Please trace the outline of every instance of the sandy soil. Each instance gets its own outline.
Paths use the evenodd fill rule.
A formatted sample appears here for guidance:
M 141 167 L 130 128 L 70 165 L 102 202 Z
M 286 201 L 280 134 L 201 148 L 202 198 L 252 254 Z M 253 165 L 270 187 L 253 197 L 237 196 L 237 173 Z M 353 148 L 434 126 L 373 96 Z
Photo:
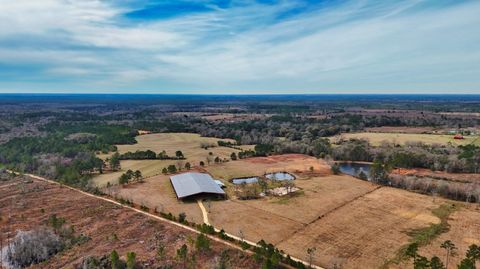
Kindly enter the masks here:
M 13 237 L 18 230 L 29 230 L 44 224 L 50 215 L 55 214 L 66 219 L 66 225 L 73 225 L 77 233 L 82 233 L 92 238 L 85 243 L 56 255 L 48 261 L 31 267 L 32 268 L 73 268 L 81 262 L 84 257 L 91 255 L 99 256 L 110 253 L 114 248 L 123 258 L 128 251 L 135 251 L 137 255 L 137 261 L 148 264 L 150 268 L 160 266 L 155 262 L 155 245 L 154 234 L 159 233 L 161 242 L 166 246 L 166 260 L 162 261 L 161 265 L 172 264 L 174 268 L 183 268 L 174 259 L 176 251 L 183 243 L 189 245 L 187 238 L 196 238 L 195 234 L 178 227 L 159 221 L 125 208 L 87 196 L 60 186 L 48 183 L 36 181 L 34 183 L 5 186 L 15 181 L 10 180 L 6 182 L 0 182 L 0 232 L 8 238 Z M 215 258 L 221 251 L 228 249 L 231 259 L 231 266 L 235 268 L 259 268 L 251 257 L 242 255 L 238 250 L 230 249 L 224 245 L 216 242 L 212 242 L 213 252 L 197 255 L 197 262 L 194 268 L 211 268 Z M 118 239 L 114 240 L 114 234 Z

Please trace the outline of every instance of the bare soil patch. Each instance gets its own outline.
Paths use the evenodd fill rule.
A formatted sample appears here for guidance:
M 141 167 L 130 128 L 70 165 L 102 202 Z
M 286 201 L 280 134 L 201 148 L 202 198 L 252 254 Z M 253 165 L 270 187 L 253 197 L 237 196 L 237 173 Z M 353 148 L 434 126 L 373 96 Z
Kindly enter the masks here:
M 29 230 L 44 224 L 50 215 L 55 214 L 66 219 L 66 224 L 74 226 L 77 233 L 82 233 L 92 238 L 87 242 L 64 251 L 54 256 L 46 262 L 35 265 L 30 268 L 74 268 L 81 263 L 82 259 L 87 256 L 99 256 L 110 253 L 114 248 L 124 259 L 127 251 L 135 251 L 137 255 L 137 260 L 149 265 L 150 268 L 171 263 L 174 268 L 183 268 L 183 264 L 178 264 L 175 260 L 176 250 L 183 244 L 189 245 L 188 238 L 196 238 L 195 234 L 178 227 L 148 217 L 144 215 L 122 207 L 84 195 L 61 186 L 35 180 L 33 183 L 3 187 L 15 181 L 11 180 L 4 182 L 0 182 L 0 214 L 3 218 L 0 222 L 0 232 L 9 238 L 13 237 L 18 230 Z M 222 250 L 227 250 L 231 258 L 231 266 L 235 268 L 257 268 L 258 266 L 253 259 L 237 250 L 231 249 L 218 242 L 212 242 L 212 252 L 197 255 L 197 260 L 195 268 L 211 268 L 215 258 Z M 155 262 L 155 233 L 160 233 L 162 242 L 166 247 L 165 260 L 159 264 Z

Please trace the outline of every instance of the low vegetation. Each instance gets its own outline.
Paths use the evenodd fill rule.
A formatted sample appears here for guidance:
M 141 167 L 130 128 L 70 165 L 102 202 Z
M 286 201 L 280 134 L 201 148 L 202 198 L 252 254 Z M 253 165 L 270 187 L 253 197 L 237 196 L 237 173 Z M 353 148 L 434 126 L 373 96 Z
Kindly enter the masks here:
M 459 204 L 449 204 L 443 204 L 436 209 L 432 210 L 432 214 L 437 217 L 441 221 L 438 223 L 431 224 L 427 227 L 413 230 L 408 232 L 408 233 L 411 238 L 409 244 L 402 247 L 400 249 L 397 253 L 396 257 L 388 261 L 383 267 L 388 268 L 388 265 L 392 263 L 397 263 L 404 262 L 408 259 L 417 257 L 416 251 L 418 250 L 418 247 L 425 246 L 429 244 L 436 238 L 443 233 L 448 232 L 450 227 L 448 221 L 449 216 L 455 211 L 459 209 Z M 429 261 L 422 258 L 422 264 L 425 261 Z M 417 267 L 420 268 L 430 268 L 428 267 Z

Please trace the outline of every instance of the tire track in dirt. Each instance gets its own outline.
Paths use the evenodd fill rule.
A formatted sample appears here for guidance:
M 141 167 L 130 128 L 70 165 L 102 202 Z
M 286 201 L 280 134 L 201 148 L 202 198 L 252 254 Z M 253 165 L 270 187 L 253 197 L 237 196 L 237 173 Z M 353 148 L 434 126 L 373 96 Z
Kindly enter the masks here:
M 277 246 L 286 241 L 307 228 L 311 225 L 320 220 L 340 209 L 350 204 L 355 201 L 364 197 L 369 194 L 373 193 L 373 192 L 378 190 L 384 186 L 376 186 L 375 188 L 355 197 L 352 199 L 334 208 L 324 213 L 306 224 L 303 224 L 303 227 L 300 228 L 295 231 L 289 236 L 288 236 L 276 243 Z

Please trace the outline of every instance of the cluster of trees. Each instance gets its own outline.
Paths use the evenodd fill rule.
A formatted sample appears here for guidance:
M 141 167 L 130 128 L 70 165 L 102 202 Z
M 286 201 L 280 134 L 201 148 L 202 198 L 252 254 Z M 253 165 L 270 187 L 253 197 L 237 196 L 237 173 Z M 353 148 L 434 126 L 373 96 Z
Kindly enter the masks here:
M 181 162 L 176 165 L 174 164 L 168 165 L 168 166 L 163 168 L 162 171 L 163 174 L 171 174 L 175 173 L 184 169 L 189 170 L 190 170 L 192 166 L 190 162 L 186 162 L 184 165 L 183 162 Z
M 233 143 L 229 141 L 226 141 L 220 140 L 216 143 L 218 143 L 218 146 L 224 147 L 237 148 L 238 148 L 238 147 L 237 143 Z
M 292 260 L 290 256 L 281 251 L 272 244 L 268 243 L 261 239 L 253 249 L 255 259 L 262 264 L 262 269 L 269 269 L 282 268 L 281 262 L 282 263 L 292 266 L 293 268 L 306 269 L 307 267 L 303 263 Z M 313 252 L 309 254 L 309 258 L 313 257 Z M 310 261 L 310 268 L 312 265 L 312 261 Z
M 134 152 L 129 152 L 122 154 L 118 156 L 120 160 L 141 160 L 150 159 L 171 160 L 184 160 L 185 158 L 183 152 L 179 150 L 175 152 L 175 157 L 170 156 L 165 152 L 167 151 L 163 151 L 159 153 L 158 154 L 151 150 L 142 151 L 138 150 Z
M 6 247 L 1 251 L 5 254 L 0 259 L 2 259 L 2 263 L 9 268 L 22 268 L 39 263 L 48 259 L 52 256 L 61 251 L 64 247 L 61 238 L 50 229 L 42 227 L 35 230 L 27 231 L 18 231 L 16 235 Z
M 473 145 L 455 147 L 451 145 L 431 145 L 415 142 L 407 143 L 403 146 L 389 143 L 385 143 L 377 147 L 372 147 L 366 140 L 354 139 L 341 142 L 335 147 L 329 147 L 326 143 L 322 151 L 325 155 L 330 154 L 335 160 L 354 161 L 365 161 L 370 162 L 374 160 L 378 160 L 387 163 L 393 167 L 410 168 L 423 168 L 458 173 L 478 173 L 480 168 L 480 147 Z
M 12 139 L 6 143 L 0 145 L 0 163 L 5 164 L 7 168 L 22 172 L 35 173 L 71 185 L 84 188 L 87 188 L 89 180 L 94 173 L 103 173 L 106 164 L 94 154 L 97 152 L 108 152 L 116 150 L 115 144 L 126 144 L 136 143 L 134 138 L 136 131 L 126 126 L 114 125 L 70 124 L 62 124 L 55 121 L 45 125 L 41 130 L 46 132 L 46 136 L 26 137 L 16 138 Z M 119 163 L 118 159 L 112 158 L 109 164 L 115 169 L 119 169 Z
M 109 256 L 105 255 L 101 257 L 90 256 L 85 258 L 82 262 L 81 268 L 86 269 L 140 269 L 144 267 L 136 261 L 136 252 L 127 252 L 126 256 L 126 260 L 122 260 L 116 250 L 113 250 Z
M 427 177 L 408 176 L 396 174 L 390 174 L 388 177 L 388 184 L 394 187 L 410 190 L 431 195 L 436 195 L 450 199 L 468 202 L 475 202 L 480 203 L 480 184 L 472 182 L 458 182 Z
M 445 249 L 446 253 L 446 257 L 444 263 L 439 257 L 433 256 L 430 260 L 426 257 L 419 254 L 418 249 L 419 245 L 417 243 L 413 243 L 407 246 L 405 253 L 408 258 L 413 259 L 413 269 L 445 269 L 449 268 L 450 258 L 457 255 L 456 248 L 455 244 L 452 241 L 448 240 L 441 244 L 441 248 Z M 465 256 L 457 266 L 458 269 L 476 269 L 476 262 L 480 260 L 480 247 L 474 244 L 469 246 Z
M 133 171 L 129 169 L 119 177 L 119 184 L 124 185 L 125 185 L 133 181 L 140 182 L 142 181 L 143 177 L 141 171 L 138 170 L 134 171 Z
M 197 255 L 202 254 L 206 254 L 204 253 L 210 252 L 211 248 L 210 246 L 211 244 L 210 240 L 204 233 L 200 233 L 195 240 L 189 239 L 191 247 L 190 252 L 187 245 L 183 244 L 176 252 L 176 259 L 183 264 L 183 268 L 196 268 Z
M 52 256 L 63 250 L 68 249 L 76 245 L 81 244 L 89 240 L 90 238 L 82 234 L 76 236 L 74 227 L 72 226 L 65 227 L 66 220 L 57 216 L 52 214 L 47 221 L 47 226 L 42 226 L 36 229 L 28 231 L 18 231 L 15 237 L 2 250 L 2 264 L 7 266 L 9 268 L 24 268 L 47 260 Z

